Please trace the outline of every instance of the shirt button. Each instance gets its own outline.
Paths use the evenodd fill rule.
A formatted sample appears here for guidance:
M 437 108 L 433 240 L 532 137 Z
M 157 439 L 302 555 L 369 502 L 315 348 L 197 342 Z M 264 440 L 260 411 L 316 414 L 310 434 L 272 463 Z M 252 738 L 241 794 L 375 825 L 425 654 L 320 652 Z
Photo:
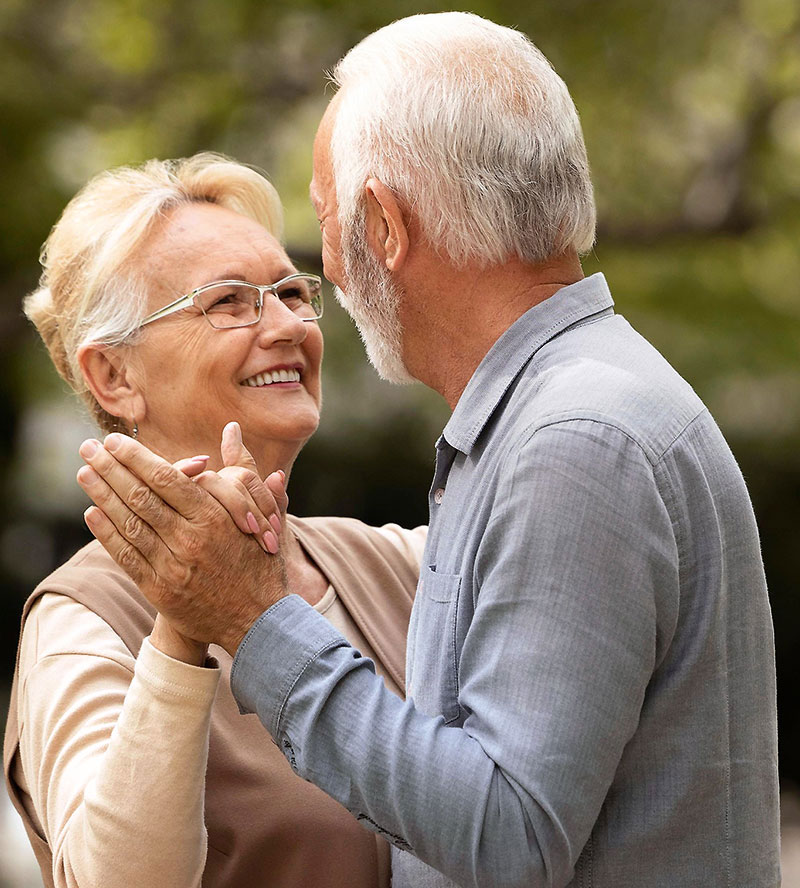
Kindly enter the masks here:
M 444 496 L 445 491 L 444 488 L 438 488 L 434 493 L 434 501 L 437 505 L 442 503 Z

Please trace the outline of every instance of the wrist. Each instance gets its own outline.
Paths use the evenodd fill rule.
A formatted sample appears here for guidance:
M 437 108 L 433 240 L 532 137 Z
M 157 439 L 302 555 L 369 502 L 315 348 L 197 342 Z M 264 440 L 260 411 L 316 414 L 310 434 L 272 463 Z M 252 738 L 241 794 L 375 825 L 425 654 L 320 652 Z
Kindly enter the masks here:
M 225 637 L 220 643 L 224 650 L 233 658 L 244 639 L 261 616 L 264 610 L 260 610 L 256 613 L 254 609 L 248 615 L 242 615 L 242 619 L 237 621 L 235 625 L 230 625 Z
M 172 658 L 194 666 L 204 666 L 207 657 L 208 645 L 188 638 L 173 628 L 164 617 L 158 614 L 150 638 L 150 643 L 163 654 Z

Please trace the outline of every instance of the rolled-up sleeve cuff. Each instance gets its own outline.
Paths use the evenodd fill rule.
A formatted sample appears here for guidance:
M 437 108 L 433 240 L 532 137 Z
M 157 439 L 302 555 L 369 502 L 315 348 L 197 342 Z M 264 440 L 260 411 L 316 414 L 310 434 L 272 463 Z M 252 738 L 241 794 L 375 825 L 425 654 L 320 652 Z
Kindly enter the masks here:
M 278 736 L 282 712 L 292 689 L 307 668 L 322 652 L 348 643 L 324 617 L 297 595 L 288 595 L 262 614 L 244 638 L 237 651 L 232 665 L 230 683 L 241 714 L 256 712 L 261 721 L 274 737 Z

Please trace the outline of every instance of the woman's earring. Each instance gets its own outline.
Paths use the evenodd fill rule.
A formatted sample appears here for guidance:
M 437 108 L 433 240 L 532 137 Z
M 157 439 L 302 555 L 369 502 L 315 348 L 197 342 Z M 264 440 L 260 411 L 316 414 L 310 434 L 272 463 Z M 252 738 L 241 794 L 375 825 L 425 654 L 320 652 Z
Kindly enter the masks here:
M 135 441 L 138 437 L 139 430 L 137 421 L 134 419 L 131 434 L 132 437 Z

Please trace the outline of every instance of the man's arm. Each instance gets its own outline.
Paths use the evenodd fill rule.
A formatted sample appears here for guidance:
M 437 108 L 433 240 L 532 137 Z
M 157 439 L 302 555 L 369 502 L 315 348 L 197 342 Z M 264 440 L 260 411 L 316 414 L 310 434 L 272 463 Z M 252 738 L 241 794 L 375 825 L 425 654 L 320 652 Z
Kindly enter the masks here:
M 450 727 L 381 692 L 368 665 L 294 596 L 280 602 L 263 616 L 239 648 L 231 683 L 240 704 L 258 714 L 300 775 L 320 786 L 354 813 L 462 885 L 565 885 L 597 818 L 625 746 L 637 727 L 645 690 L 658 656 L 657 625 L 666 590 L 677 590 L 677 559 L 670 521 L 655 486 L 651 466 L 638 446 L 614 429 L 595 436 L 592 422 L 553 426 L 535 433 L 507 464 L 476 566 L 480 584 L 475 612 L 459 662 L 459 703 L 466 716 L 462 727 Z
M 537 431 L 507 464 L 476 566 L 480 580 L 476 610 L 461 653 L 459 703 L 467 715 L 462 727 L 451 727 L 387 693 L 368 662 L 297 596 L 281 597 L 284 590 L 276 574 L 255 572 L 238 548 L 232 564 L 218 565 L 224 549 L 179 577 L 199 613 L 181 617 L 198 620 L 198 633 L 212 636 L 236 598 L 275 604 L 261 616 L 238 649 L 231 686 L 244 709 L 256 711 L 298 774 L 317 784 L 365 822 L 460 883 L 499 886 L 565 884 L 595 822 L 623 750 L 636 727 L 646 687 L 656 661 L 659 596 L 677 586 L 675 539 L 649 463 L 639 447 L 619 431 L 605 428 L 599 436 L 593 423 L 565 423 Z M 157 607 L 168 609 L 185 595 L 166 588 L 175 578 L 142 587 Z M 222 571 L 231 585 L 223 603 L 214 592 Z

